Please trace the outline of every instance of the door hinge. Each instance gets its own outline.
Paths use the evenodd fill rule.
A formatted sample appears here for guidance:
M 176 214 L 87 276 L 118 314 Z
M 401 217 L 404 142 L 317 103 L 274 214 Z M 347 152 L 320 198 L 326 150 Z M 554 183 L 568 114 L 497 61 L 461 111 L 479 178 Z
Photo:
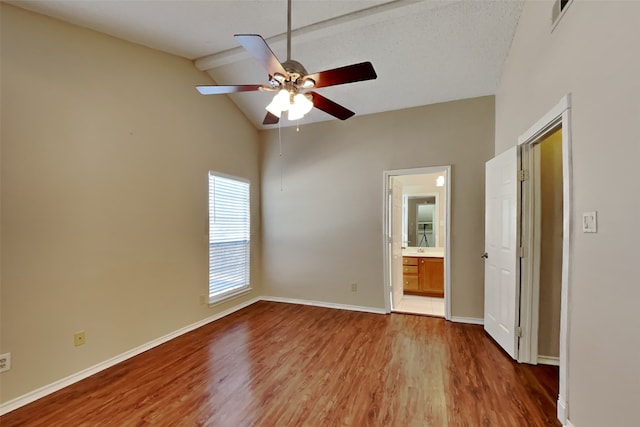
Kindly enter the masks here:
M 519 258 L 523 258 L 526 257 L 526 251 L 525 247 L 521 246 L 518 249 L 518 256 Z
M 519 179 L 521 182 L 526 181 L 529 179 L 529 171 L 527 170 L 519 170 L 518 175 Z
M 518 338 L 522 338 L 523 334 L 522 328 L 521 327 L 517 327 L 516 330 L 516 335 Z

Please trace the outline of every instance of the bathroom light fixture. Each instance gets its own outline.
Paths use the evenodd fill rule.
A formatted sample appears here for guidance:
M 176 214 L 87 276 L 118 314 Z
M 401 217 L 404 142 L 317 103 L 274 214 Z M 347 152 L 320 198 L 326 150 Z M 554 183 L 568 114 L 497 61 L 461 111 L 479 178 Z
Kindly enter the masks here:
M 441 175 L 437 177 L 436 182 L 436 186 L 439 187 L 443 187 L 445 183 L 445 177 Z

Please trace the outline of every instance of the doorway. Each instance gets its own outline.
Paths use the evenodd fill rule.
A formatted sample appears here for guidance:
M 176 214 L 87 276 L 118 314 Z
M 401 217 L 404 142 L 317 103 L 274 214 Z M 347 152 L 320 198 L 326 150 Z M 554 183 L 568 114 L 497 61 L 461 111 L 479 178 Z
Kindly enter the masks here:
M 384 254 L 385 294 L 385 306 L 387 312 L 398 312 L 450 318 L 449 290 L 450 286 L 450 252 L 449 247 L 450 219 L 450 166 L 440 166 L 411 169 L 384 171 L 385 216 L 384 221 L 385 248 Z
M 553 108 L 518 139 L 518 144 L 487 162 L 486 184 L 485 245 L 485 329 L 510 356 L 520 362 L 557 364 L 559 380 L 557 407 L 557 417 L 564 425 L 568 417 L 568 373 L 567 366 L 569 354 L 568 338 L 569 322 L 568 309 L 570 305 L 569 279 L 571 212 L 571 176 L 570 135 L 571 99 L 568 94 Z M 548 348 L 540 352 L 538 346 L 543 347 L 540 328 L 546 328 L 539 316 L 549 316 L 557 326 L 551 326 L 554 337 L 550 338 L 550 344 L 557 345 L 558 356 L 545 354 L 556 350 Z M 552 291 L 555 299 L 559 298 L 559 314 L 553 303 L 546 301 L 540 286 L 541 281 L 559 282 L 559 297 L 557 288 Z M 543 176 L 554 175 L 550 188 L 551 195 L 543 196 Z M 554 152 L 549 160 L 542 148 L 555 138 L 559 140 L 550 150 Z M 542 223 L 553 222 L 551 231 Z M 541 173 L 542 168 L 553 169 L 549 172 Z M 550 207 L 551 213 L 542 213 Z
M 531 171 L 522 184 L 522 245 L 530 248 L 530 255 L 521 259 L 522 267 L 523 305 L 529 300 L 529 306 L 522 309 L 530 329 L 530 339 L 522 344 L 522 351 L 518 359 L 524 362 L 559 366 L 560 324 L 560 307 L 562 283 L 563 243 L 563 188 L 562 125 L 550 129 L 538 139 L 522 147 L 522 168 Z

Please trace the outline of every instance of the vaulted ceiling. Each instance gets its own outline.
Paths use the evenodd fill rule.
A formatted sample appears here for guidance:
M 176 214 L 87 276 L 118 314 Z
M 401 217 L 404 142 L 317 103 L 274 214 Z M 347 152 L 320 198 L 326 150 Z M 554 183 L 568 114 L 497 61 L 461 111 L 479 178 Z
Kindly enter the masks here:
M 318 89 L 319 93 L 361 115 L 494 94 L 523 5 L 523 1 L 471 0 L 420 1 L 400 0 L 391 1 L 369 0 L 292 0 L 292 58 L 302 63 L 310 73 L 365 61 L 373 62 L 378 78 L 374 80 Z M 233 38 L 234 33 L 261 34 L 282 63 L 286 58 L 287 0 L 85 0 L 4 0 L 10 4 L 193 60 L 198 68 L 207 72 L 216 84 L 262 84 L 267 82 L 267 72 Z M 274 94 L 261 92 L 246 92 L 228 95 L 257 128 L 269 128 L 262 125 L 265 109 Z M 299 124 L 337 119 L 315 108 Z M 283 119 L 282 126 L 294 124 Z M 212 84 L 204 78 L 202 84 Z

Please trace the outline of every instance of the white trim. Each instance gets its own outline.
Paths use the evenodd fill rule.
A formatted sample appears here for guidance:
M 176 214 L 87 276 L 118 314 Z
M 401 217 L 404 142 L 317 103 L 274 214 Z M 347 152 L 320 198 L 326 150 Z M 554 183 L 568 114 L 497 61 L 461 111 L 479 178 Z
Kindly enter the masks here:
M 391 272 L 391 264 L 390 260 L 392 255 L 390 246 L 392 234 L 390 227 L 391 213 L 390 192 L 391 194 L 390 177 L 392 176 L 390 172 L 384 171 L 383 174 L 383 200 L 382 213 L 383 219 L 382 223 L 383 231 L 382 235 L 383 239 L 383 291 L 385 308 L 385 313 L 391 313 L 391 293 L 392 289 Z
M 385 305 L 385 313 L 391 313 L 391 304 L 390 291 L 391 287 L 390 276 L 390 261 L 391 257 L 389 245 L 391 237 L 390 222 L 390 208 L 389 204 L 390 178 L 396 176 L 422 174 L 431 174 L 440 172 L 444 172 L 446 176 L 445 193 L 446 195 L 444 248 L 445 252 L 444 265 L 444 288 L 445 320 L 451 320 L 451 243 L 450 235 L 451 219 L 451 196 L 452 178 L 451 165 L 391 170 L 385 170 L 383 173 L 383 219 L 382 223 L 383 229 L 383 290 Z M 443 221 L 442 217 L 439 221 Z
M 518 362 L 536 364 L 538 352 L 539 296 L 539 290 L 541 211 L 540 176 L 541 166 L 539 157 L 540 149 L 536 142 L 544 138 L 545 134 L 537 134 L 535 141 L 526 141 L 520 145 L 521 169 L 529 173 L 529 178 L 522 185 L 520 196 L 521 211 L 519 216 L 521 229 L 521 238 L 519 245 L 525 248 L 527 255 L 519 260 L 521 267 L 520 285 L 521 289 L 520 322 L 522 333 L 519 341 Z M 554 128 L 559 125 L 558 121 L 551 127 Z
M 566 418 L 567 409 L 566 411 L 566 405 L 558 399 L 558 418 L 560 418 L 560 414 L 562 411 L 562 415 Z M 562 425 L 565 427 L 574 427 L 570 420 L 566 420 Z
M 537 355 L 537 363 L 540 364 L 555 366 L 560 366 L 559 357 L 547 356 L 545 356 L 539 355 L 538 357 Z
M 388 314 L 385 310 L 381 308 L 349 305 L 319 301 L 304 300 L 271 296 L 262 296 L 260 300 L 272 302 L 277 302 L 313 306 L 327 308 L 371 313 L 378 314 Z
M 452 316 L 451 309 L 452 294 L 451 287 L 451 219 L 452 218 L 451 211 L 451 191 L 453 179 L 452 178 L 452 168 L 449 164 L 444 171 L 446 171 L 445 182 L 446 195 L 445 236 L 445 273 L 445 319 L 449 320 Z
M 124 361 L 175 338 L 205 325 L 242 309 L 259 301 L 260 297 L 256 297 L 223 311 L 158 338 L 81 371 L 42 387 L 4 403 L 0 405 L 0 415 L 3 415 L 46 396 Z
M 518 138 L 518 146 L 522 147 L 534 144 L 552 128 L 560 124 L 562 128 L 563 199 L 563 241 L 560 328 L 559 343 L 560 347 L 559 366 L 559 391 L 557 415 L 561 423 L 566 424 L 568 420 L 569 384 L 569 357 L 570 303 L 571 293 L 569 288 L 570 272 L 570 246 L 572 239 L 571 231 L 572 205 L 572 167 L 571 144 L 571 95 L 567 94 L 546 114 Z M 535 304 L 530 300 L 522 299 L 521 304 L 530 307 Z M 531 324 L 520 324 L 524 332 L 531 331 Z M 537 337 L 530 337 L 530 339 L 537 339 Z
M 251 292 L 254 289 L 249 285 L 246 286 L 239 289 L 236 289 L 226 294 L 222 297 L 217 298 L 213 300 L 209 300 L 208 305 L 211 308 L 228 302 L 232 300 L 243 296 Z
M 450 320 L 453 322 L 460 323 L 471 324 L 480 325 L 484 325 L 484 319 L 482 318 L 460 317 L 461 316 L 452 316 Z
M 228 179 L 239 181 L 243 182 L 250 185 L 251 187 L 251 180 L 247 178 L 233 175 L 213 170 L 209 170 L 208 173 L 215 176 Z
M 561 299 L 560 350 L 559 399 L 563 401 L 564 412 L 559 421 L 563 422 L 568 421 L 569 383 L 569 346 L 571 294 L 570 287 L 570 247 L 572 239 L 571 228 L 571 219 L 573 214 L 571 194 L 572 182 L 571 127 L 571 109 L 569 108 L 562 113 L 563 128 L 562 126 L 563 174 L 563 213 L 563 253 Z
M 531 140 L 536 139 L 546 132 L 547 128 L 555 122 L 566 110 L 571 108 L 571 95 L 567 93 L 555 106 L 533 125 L 518 138 L 518 145 L 520 145 Z

